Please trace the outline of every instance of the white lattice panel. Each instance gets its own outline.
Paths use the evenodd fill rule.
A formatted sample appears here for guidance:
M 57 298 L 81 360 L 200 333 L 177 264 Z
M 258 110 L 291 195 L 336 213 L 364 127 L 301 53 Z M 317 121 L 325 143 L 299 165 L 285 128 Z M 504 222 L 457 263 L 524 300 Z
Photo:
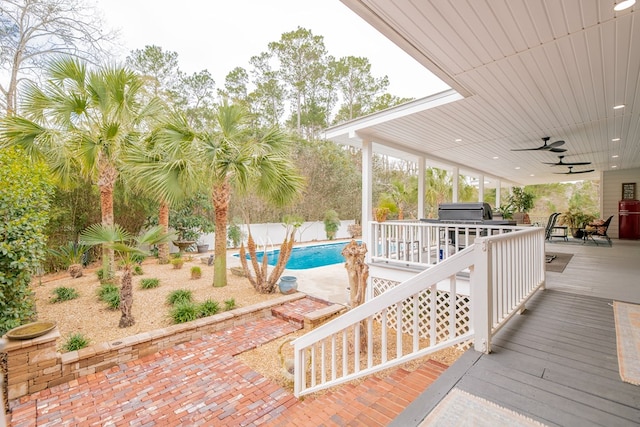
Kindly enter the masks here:
M 450 339 L 450 320 L 449 305 L 451 300 L 449 292 L 437 291 L 436 296 L 436 310 L 434 314 L 430 313 L 431 301 L 431 293 L 428 289 L 418 295 L 418 311 L 419 315 L 418 328 L 420 338 L 429 338 L 430 332 L 431 316 L 436 315 L 436 343 L 431 343 L 431 345 Z M 457 295 L 455 302 L 455 337 L 468 332 L 470 321 L 470 305 L 468 296 Z M 407 299 L 402 305 L 402 333 L 412 334 L 413 328 L 413 299 Z M 373 277 L 372 282 L 374 297 L 380 295 L 399 284 L 399 282 Z M 397 329 L 397 306 L 392 306 L 387 311 L 386 320 L 388 328 Z M 375 320 L 382 321 L 382 314 L 378 314 Z M 458 347 L 466 348 L 469 344 L 465 344 Z

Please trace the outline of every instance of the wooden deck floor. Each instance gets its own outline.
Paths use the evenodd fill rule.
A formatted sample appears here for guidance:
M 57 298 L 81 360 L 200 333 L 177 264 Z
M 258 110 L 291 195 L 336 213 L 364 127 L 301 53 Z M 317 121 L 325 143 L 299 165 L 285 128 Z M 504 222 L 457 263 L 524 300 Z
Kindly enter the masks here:
M 491 354 L 487 355 L 469 350 L 393 422 L 392 426 L 418 426 L 421 421 L 454 386 L 458 388 L 551 426 L 640 426 L 640 387 L 625 383 L 619 377 L 612 298 L 593 297 L 592 293 L 606 293 L 607 281 L 595 284 L 588 274 L 583 277 L 581 284 L 587 291 L 585 296 L 575 287 L 569 292 L 561 290 L 562 275 L 555 276 L 552 280 L 558 287 L 540 291 L 528 302 L 525 313 L 512 319 L 494 338 Z M 574 257 L 578 264 L 587 265 L 592 262 L 602 261 L 606 265 L 613 255 L 611 249 L 602 248 L 600 253 L 581 248 Z M 640 289 L 640 267 L 637 258 L 632 268 L 637 272 L 624 279 L 634 281 L 625 285 L 629 290 L 638 289 L 633 293 L 636 298 L 623 298 L 628 301 L 637 299 Z

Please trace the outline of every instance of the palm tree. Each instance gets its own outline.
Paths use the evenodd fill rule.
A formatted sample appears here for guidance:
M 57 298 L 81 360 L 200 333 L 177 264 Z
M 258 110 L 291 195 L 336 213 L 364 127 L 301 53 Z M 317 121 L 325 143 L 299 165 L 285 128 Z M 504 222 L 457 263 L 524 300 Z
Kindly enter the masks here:
M 250 116 L 243 106 L 226 103 L 218 107 L 215 119 L 215 128 L 208 132 L 195 132 L 189 129 L 186 119 L 182 119 L 163 127 L 164 138 L 174 138 L 194 142 L 192 154 L 199 160 L 201 168 L 201 178 L 210 188 L 213 206 L 215 211 L 214 286 L 227 286 L 226 257 L 228 212 L 232 191 L 243 193 L 251 188 L 277 206 L 282 206 L 292 201 L 301 191 L 303 184 L 303 178 L 297 174 L 289 154 L 290 140 L 279 128 L 271 128 L 259 133 L 250 126 Z
M 171 123 L 164 125 L 163 131 L 152 132 L 145 144 L 137 146 L 130 150 L 125 157 L 125 161 L 128 167 L 127 174 L 136 187 L 155 198 L 159 204 L 159 210 L 158 223 L 166 234 L 169 228 L 169 214 L 170 206 L 183 200 L 191 194 L 196 192 L 202 180 L 198 176 L 198 160 L 195 154 L 194 139 L 195 135 L 188 130 L 188 125 L 183 116 L 175 114 L 171 118 Z M 169 263 L 169 242 L 158 244 L 158 257 L 160 263 Z M 174 139 L 176 132 L 183 137 Z
M 142 247 L 170 241 L 174 237 L 172 234 L 164 233 L 161 226 L 154 227 L 139 236 L 135 237 L 117 225 L 94 224 L 86 229 L 81 235 L 80 239 L 84 244 L 91 245 L 101 244 L 108 247 L 118 254 L 123 267 L 121 280 L 120 301 L 121 317 L 119 323 L 120 328 L 132 326 L 135 322 L 132 313 L 133 296 L 132 289 L 132 270 L 139 257 L 149 255 Z
M 62 182 L 70 182 L 75 171 L 79 170 L 99 187 L 101 208 L 102 224 L 108 226 L 114 225 L 113 204 L 113 193 L 115 184 L 122 166 L 121 156 L 130 147 L 136 144 L 145 128 L 145 121 L 158 118 L 162 110 L 161 105 L 155 98 L 144 104 L 140 103 L 141 85 L 139 78 L 132 72 L 124 68 L 114 67 L 105 67 L 92 71 L 80 60 L 69 58 L 59 58 L 51 63 L 48 72 L 48 77 L 42 88 L 32 84 L 26 88 L 21 110 L 24 117 L 9 116 L 0 121 L 0 146 L 17 145 L 25 149 L 32 157 L 44 159 L 56 177 Z M 103 263 L 111 275 L 114 271 L 113 251 L 103 248 Z
M 426 171 L 426 197 L 425 201 L 429 208 L 428 217 L 433 218 L 437 213 L 438 206 L 446 200 L 450 200 L 452 193 L 452 188 L 451 179 L 447 171 L 443 169 L 433 168 L 428 168 Z

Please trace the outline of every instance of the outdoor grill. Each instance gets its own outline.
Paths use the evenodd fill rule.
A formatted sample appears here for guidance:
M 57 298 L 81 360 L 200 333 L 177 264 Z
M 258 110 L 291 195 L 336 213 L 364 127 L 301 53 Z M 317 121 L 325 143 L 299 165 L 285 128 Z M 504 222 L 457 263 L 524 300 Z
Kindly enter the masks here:
M 438 219 L 423 219 L 422 221 L 434 223 L 453 223 L 474 224 L 497 225 L 516 225 L 516 221 L 500 219 L 493 219 L 491 206 L 487 203 L 444 203 L 439 205 L 438 212 Z

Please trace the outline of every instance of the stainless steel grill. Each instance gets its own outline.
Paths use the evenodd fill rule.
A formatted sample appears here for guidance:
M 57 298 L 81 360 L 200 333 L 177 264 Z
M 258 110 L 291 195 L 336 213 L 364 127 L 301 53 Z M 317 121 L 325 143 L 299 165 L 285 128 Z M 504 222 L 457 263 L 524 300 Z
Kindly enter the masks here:
M 464 223 L 492 225 L 516 225 L 516 221 L 500 219 L 493 219 L 491 206 L 487 203 L 478 203 L 444 203 L 439 205 L 438 212 L 438 219 L 424 219 L 425 222 L 440 223 Z

